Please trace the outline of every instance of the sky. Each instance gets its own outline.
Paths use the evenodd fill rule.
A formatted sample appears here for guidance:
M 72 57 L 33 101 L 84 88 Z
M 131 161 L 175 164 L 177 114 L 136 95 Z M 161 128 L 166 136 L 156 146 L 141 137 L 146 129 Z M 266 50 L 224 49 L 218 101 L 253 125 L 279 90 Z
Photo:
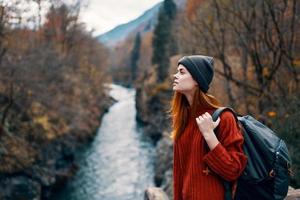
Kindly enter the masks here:
M 138 17 L 142 14 L 147 10 L 162 0 L 89 0 L 89 5 L 82 9 L 80 19 L 86 23 L 88 29 L 91 30 L 93 29 L 94 31 L 93 35 L 98 35 L 108 31 L 121 24 L 126 23 Z
M 106 32 L 121 24 L 123 24 L 135 19 L 162 0 L 84 0 L 82 5 L 84 5 L 81 10 L 80 17 L 80 21 L 84 22 L 86 26 L 89 31 L 93 30 L 93 35 L 96 36 Z M 4 2 L 4 5 L 14 5 L 21 10 L 22 10 L 27 12 L 22 12 L 22 18 L 24 26 L 34 28 L 37 17 L 38 6 L 35 1 L 19 0 L 0 0 L 0 3 Z M 48 10 L 50 5 L 47 0 L 43 0 L 41 13 L 42 17 L 42 23 L 46 22 L 45 21 L 45 15 Z M 72 4 L 73 0 L 60 0 L 67 4 Z M 17 4 L 16 2 L 21 2 L 21 4 Z M 35 19 L 31 21 L 27 19 Z

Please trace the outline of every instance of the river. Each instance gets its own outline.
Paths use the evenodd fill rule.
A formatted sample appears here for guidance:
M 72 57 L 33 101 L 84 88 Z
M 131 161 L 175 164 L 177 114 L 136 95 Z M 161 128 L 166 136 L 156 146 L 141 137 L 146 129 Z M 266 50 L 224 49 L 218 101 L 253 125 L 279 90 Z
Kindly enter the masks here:
M 135 101 L 135 90 L 126 88 L 118 85 L 112 84 L 110 94 L 117 102 L 110 107 L 109 111 L 104 116 L 93 142 L 87 147 L 79 152 L 76 159 L 79 166 L 79 170 L 76 174 L 59 193 L 55 196 L 55 200 L 136 200 L 143 199 L 145 187 L 154 186 L 153 178 L 154 174 L 153 166 L 155 149 L 149 138 L 145 137 L 135 118 L 136 114 Z

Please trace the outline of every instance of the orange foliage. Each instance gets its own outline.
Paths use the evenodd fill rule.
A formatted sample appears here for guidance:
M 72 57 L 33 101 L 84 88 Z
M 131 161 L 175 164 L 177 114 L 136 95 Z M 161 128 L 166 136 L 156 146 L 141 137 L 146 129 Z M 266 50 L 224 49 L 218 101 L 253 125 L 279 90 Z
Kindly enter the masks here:
M 270 117 L 274 117 L 278 114 L 277 113 L 273 111 L 270 111 L 266 114 Z
M 203 0 L 188 0 L 186 6 L 186 10 L 187 16 L 190 21 L 193 21 L 194 20 L 196 16 L 195 16 L 198 9 L 204 2 Z

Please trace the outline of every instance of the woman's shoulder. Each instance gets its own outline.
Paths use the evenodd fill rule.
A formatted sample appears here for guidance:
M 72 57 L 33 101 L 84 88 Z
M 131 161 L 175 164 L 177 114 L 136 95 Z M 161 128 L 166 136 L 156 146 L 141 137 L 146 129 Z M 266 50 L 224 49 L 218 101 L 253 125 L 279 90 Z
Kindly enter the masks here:
M 220 114 L 219 118 L 220 116 L 220 126 L 224 126 L 223 127 L 225 126 L 232 125 L 237 123 L 237 118 L 234 113 L 229 110 L 225 110 Z M 209 114 L 213 115 L 213 113 L 214 113 L 216 109 L 215 109 Z
M 224 120 L 236 120 L 236 117 L 234 113 L 228 110 L 223 111 L 220 115 L 220 118 Z

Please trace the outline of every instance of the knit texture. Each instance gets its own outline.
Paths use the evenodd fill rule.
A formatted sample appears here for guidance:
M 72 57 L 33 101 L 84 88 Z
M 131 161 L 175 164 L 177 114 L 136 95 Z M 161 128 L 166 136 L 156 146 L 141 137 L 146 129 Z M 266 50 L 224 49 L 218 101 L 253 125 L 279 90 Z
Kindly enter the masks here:
M 241 131 L 238 126 L 232 113 L 225 110 L 220 116 L 221 120 L 218 132 L 218 138 L 220 142 L 214 149 L 210 151 L 201 133 L 200 132 L 195 119 L 191 116 L 188 124 L 180 138 L 174 142 L 173 151 L 174 155 L 173 170 L 173 176 L 174 200 L 224 200 L 224 196 L 223 179 L 236 184 L 236 180 L 240 175 L 246 166 L 247 158 L 242 151 L 243 137 Z M 213 113 L 213 110 L 206 110 L 198 113 L 200 115 L 206 112 Z

